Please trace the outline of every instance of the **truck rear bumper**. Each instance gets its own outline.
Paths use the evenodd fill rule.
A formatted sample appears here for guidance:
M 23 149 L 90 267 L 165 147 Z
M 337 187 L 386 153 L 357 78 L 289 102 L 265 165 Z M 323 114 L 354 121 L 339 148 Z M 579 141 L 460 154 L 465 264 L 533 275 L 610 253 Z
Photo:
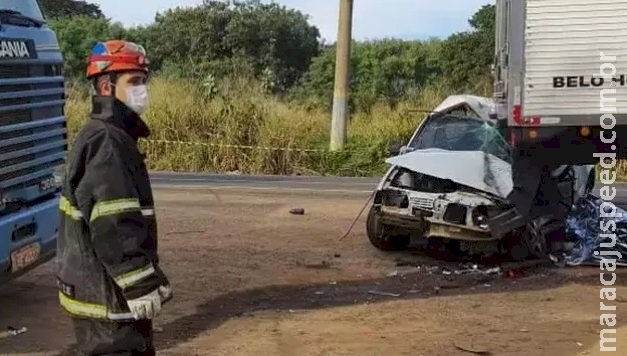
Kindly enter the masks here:
M 624 137 L 627 137 L 627 126 L 617 126 L 610 130 L 604 130 L 599 126 L 590 126 L 590 135 L 584 136 L 580 133 L 581 127 L 569 127 L 563 126 L 530 128 L 510 127 L 511 140 L 515 142 L 514 146 L 529 152 L 536 152 L 543 161 L 556 166 L 564 164 L 580 165 L 595 164 L 599 162 L 599 158 L 594 158 L 594 154 L 604 152 L 615 153 L 617 159 L 627 159 L 627 145 Z M 611 139 L 615 134 L 615 140 L 610 143 L 602 143 L 601 134 L 602 129 L 606 140 Z M 531 138 L 532 131 L 536 137 Z
M 59 196 L 55 196 L 54 198 L 19 212 L 0 218 L 0 283 L 13 279 L 54 258 L 56 254 L 56 246 L 59 229 L 60 216 L 59 213 Z M 29 246 L 36 244 L 39 248 L 39 255 L 37 259 L 28 265 L 24 266 L 18 270 L 14 271 L 11 256 L 14 252 Z

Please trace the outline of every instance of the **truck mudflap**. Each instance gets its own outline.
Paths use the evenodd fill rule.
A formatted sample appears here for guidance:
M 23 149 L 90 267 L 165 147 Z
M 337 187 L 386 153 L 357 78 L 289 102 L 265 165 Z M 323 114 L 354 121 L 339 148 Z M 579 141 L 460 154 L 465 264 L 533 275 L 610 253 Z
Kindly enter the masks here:
M 58 224 L 49 223 L 59 219 L 59 196 L 58 196 L 19 212 L 0 218 L 0 236 L 12 237 L 0 240 L 0 283 L 17 277 L 54 258 L 56 254 L 56 243 L 58 235 Z

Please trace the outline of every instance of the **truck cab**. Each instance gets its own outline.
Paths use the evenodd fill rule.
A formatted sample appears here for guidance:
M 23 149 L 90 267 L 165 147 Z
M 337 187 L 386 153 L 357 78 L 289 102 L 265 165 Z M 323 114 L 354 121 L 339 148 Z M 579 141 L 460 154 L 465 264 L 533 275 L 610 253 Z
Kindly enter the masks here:
M 62 56 L 55 33 L 47 24 L 36 0 L 0 0 L 0 283 L 12 279 L 54 258 L 59 227 L 59 213 L 60 175 L 65 162 L 67 149 L 66 120 L 64 113 L 65 93 Z

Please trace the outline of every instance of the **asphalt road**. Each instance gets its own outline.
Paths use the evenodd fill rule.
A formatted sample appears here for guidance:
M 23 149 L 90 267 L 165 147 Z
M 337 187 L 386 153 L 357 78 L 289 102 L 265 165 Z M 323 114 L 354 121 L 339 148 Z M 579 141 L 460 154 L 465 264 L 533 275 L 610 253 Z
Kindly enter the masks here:
M 293 176 L 259 176 L 183 173 L 156 173 L 151 173 L 151 182 L 155 188 L 189 187 L 194 188 L 227 189 L 258 190 L 273 190 L 284 189 L 288 191 L 319 192 L 369 194 L 377 187 L 378 178 L 313 177 Z
M 258 176 L 236 175 L 184 173 L 174 173 L 152 172 L 151 179 L 155 188 L 165 188 L 186 187 L 197 188 L 254 190 L 262 191 L 283 189 L 287 192 L 308 192 L 358 194 L 369 195 L 376 187 L 380 178 L 325 177 L 295 176 Z M 617 194 L 613 202 L 623 208 L 627 208 L 627 183 L 617 183 L 611 186 L 616 188 Z M 600 186 L 596 186 L 594 194 L 599 195 Z

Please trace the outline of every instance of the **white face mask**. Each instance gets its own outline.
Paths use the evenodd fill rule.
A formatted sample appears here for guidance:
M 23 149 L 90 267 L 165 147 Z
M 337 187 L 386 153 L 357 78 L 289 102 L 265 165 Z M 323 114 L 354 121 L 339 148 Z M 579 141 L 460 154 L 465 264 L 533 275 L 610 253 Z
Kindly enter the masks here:
M 141 115 L 147 110 L 148 106 L 148 91 L 146 85 L 139 85 L 135 86 L 131 86 L 127 88 L 127 106 L 139 115 Z

